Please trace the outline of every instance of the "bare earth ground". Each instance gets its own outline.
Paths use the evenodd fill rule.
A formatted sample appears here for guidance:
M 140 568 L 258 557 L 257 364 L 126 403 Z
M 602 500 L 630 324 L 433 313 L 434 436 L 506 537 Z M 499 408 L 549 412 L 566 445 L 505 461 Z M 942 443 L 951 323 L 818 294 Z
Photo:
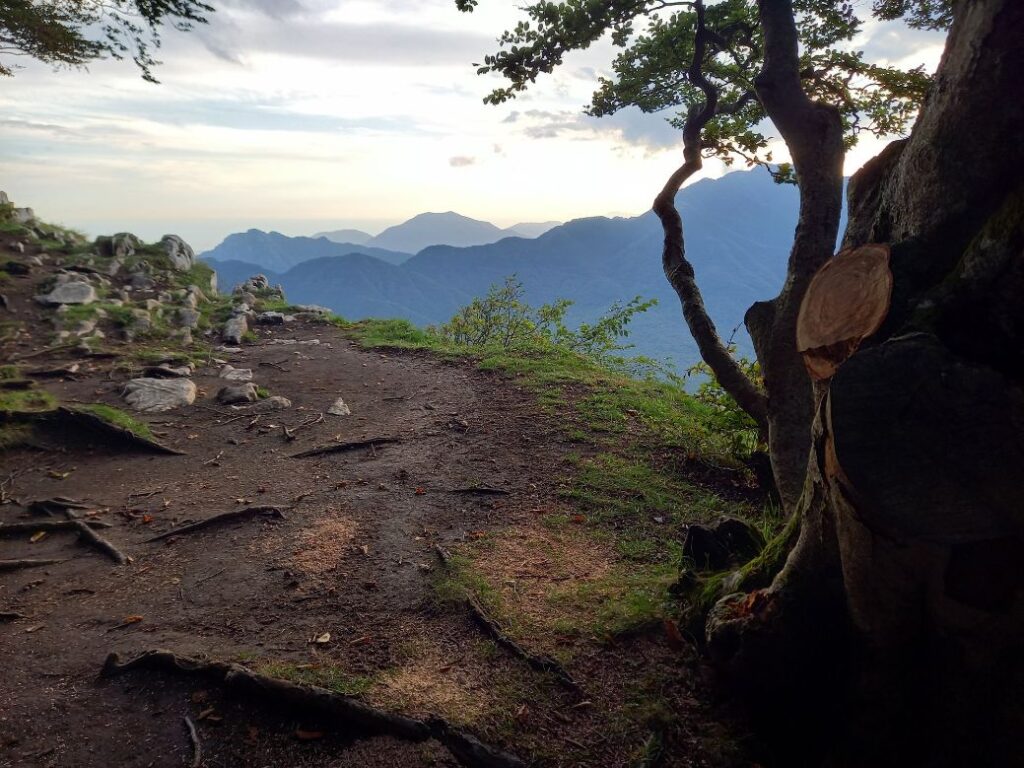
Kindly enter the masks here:
M 60 496 L 80 500 L 112 527 L 102 533 L 134 560 L 122 567 L 63 532 L 0 539 L 0 559 L 57 558 L 58 565 L 0 574 L 0 610 L 26 617 L 0 623 L 0 766 L 178 766 L 192 764 L 192 746 L 182 719 L 196 720 L 206 766 L 456 766 L 442 746 L 335 732 L 287 711 L 269 709 L 193 679 L 139 670 L 107 681 L 97 675 L 112 650 L 126 657 L 154 648 L 244 664 L 259 671 L 343 689 L 376 706 L 414 716 L 437 714 L 539 766 L 612 766 L 640 764 L 652 730 L 645 725 L 638 683 L 657 679 L 675 731 L 660 766 L 741 766 L 708 693 L 697 656 L 659 632 L 587 642 L 576 647 L 566 668 L 584 689 L 580 698 L 489 641 L 461 606 L 438 600 L 436 543 L 457 552 L 464 542 L 494 541 L 481 562 L 528 610 L 549 611 L 543 588 L 598 578 L 612 556 L 590 540 L 542 524 L 545 513 L 566 507 L 557 490 L 573 471 L 568 444 L 554 418 L 541 412 L 533 396 L 496 375 L 410 353 L 363 351 L 334 327 L 299 322 L 268 332 L 238 353 L 214 353 L 237 367 L 254 369 L 258 384 L 293 401 L 294 409 L 256 417 L 215 404 L 216 366 L 197 371 L 198 405 L 142 418 L 162 441 L 187 455 L 165 456 L 119 451 L 78 436 L 54 435 L 41 444 L 0 454 L 10 504 L 0 506 L 0 522 L 29 521 L 28 502 Z M 113 360 L 85 361 L 80 379 L 44 385 L 63 401 L 119 404 L 125 376 L 112 372 Z M 40 310 L 31 303 L 33 277 L 4 288 L 23 331 L 4 356 L 23 354 L 46 345 Z M 286 509 L 283 521 L 255 518 L 150 544 L 145 538 L 221 511 L 265 504 Z M 370 449 L 303 459 L 291 455 L 316 445 L 379 436 L 401 441 Z M 354 414 L 305 427 L 289 442 L 282 432 L 321 414 L 340 395 Z M 40 366 L 82 361 L 69 351 L 37 359 Z M 505 497 L 455 492 L 480 485 L 509 491 Z M 556 654 L 558 647 L 536 647 L 533 651 Z

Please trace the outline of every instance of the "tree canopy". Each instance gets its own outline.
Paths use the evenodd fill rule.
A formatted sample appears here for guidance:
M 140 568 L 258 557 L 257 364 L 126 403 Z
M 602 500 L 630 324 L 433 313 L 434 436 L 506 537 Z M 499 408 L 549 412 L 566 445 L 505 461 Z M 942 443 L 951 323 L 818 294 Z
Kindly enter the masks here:
M 651 114 L 675 110 L 671 123 L 682 129 L 690 111 L 708 109 L 701 142 L 702 154 L 732 163 L 738 158 L 770 168 L 779 180 L 793 180 L 789 167 L 772 165 L 765 111 L 756 94 L 754 80 L 764 66 L 765 45 L 754 0 L 724 0 L 712 3 L 659 0 L 571 0 L 557 3 L 544 0 L 524 6 L 526 18 L 499 37 L 500 50 L 485 57 L 477 72 L 501 74 L 509 82 L 488 95 L 486 101 L 496 105 L 516 97 L 544 74 L 553 73 L 570 51 L 586 49 L 607 35 L 620 51 L 612 65 L 613 77 L 602 77 L 586 112 L 595 116 L 609 115 L 631 105 Z M 871 62 L 850 44 L 866 21 L 852 3 L 829 0 L 795 0 L 802 83 L 809 97 L 839 109 L 847 148 L 864 132 L 881 137 L 905 132 L 932 82 L 923 66 L 906 70 Z M 871 13 L 881 20 L 904 18 L 914 27 L 933 29 L 949 26 L 949 0 L 875 0 Z M 472 11 L 479 0 L 455 0 L 462 11 Z
M 0 5 L 0 57 L 28 57 L 59 67 L 83 67 L 95 60 L 106 58 L 122 59 L 131 58 L 139 68 L 145 81 L 156 82 L 152 69 L 159 64 L 153 54 L 161 45 L 160 29 L 164 24 L 180 31 L 186 31 L 205 21 L 205 14 L 214 11 L 213 7 L 199 0 L 43 0 L 8 0 Z M 0 60 L 0 75 L 12 76 L 17 66 Z

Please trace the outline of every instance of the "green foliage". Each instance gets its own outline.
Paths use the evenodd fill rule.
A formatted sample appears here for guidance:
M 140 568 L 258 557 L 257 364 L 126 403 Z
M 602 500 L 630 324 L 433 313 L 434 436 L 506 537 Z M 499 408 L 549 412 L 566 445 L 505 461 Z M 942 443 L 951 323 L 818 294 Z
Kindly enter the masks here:
M 0 43 L 3 53 L 27 56 L 58 67 L 83 67 L 92 61 L 108 57 L 116 59 L 131 58 L 139 68 L 144 79 L 156 83 L 151 69 L 159 63 L 152 54 L 160 45 L 160 26 L 165 25 L 187 32 L 195 23 L 205 23 L 204 13 L 213 12 L 213 7 L 198 0 L 46 0 L 8 0 L 0 5 Z M 0 64 L 0 75 L 12 75 L 15 66 Z
M 729 440 L 732 452 L 737 455 L 748 456 L 755 451 L 766 447 L 763 442 L 756 423 L 721 386 L 706 363 L 701 362 L 688 369 L 687 377 L 698 376 L 704 378 L 695 395 L 696 400 L 707 407 L 707 413 L 714 431 Z M 759 363 L 740 356 L 738 363 L 750 381 L 760 388 L 764 387 L 763 378 Z M 730 351 L 735 355 L 735 346 L 730 345 Z
M 606 36 L 621 50 L 612 64 L 613 77 L 600 79 L 587 113 L 596 116 L 610 115 L 630 105 L 649 113 L 674 110 L 670 123 L 681 129 L 688 116 L 707 110 L 709 119 L 699 140 L 704 156 L 717 156 L 729 164 L 738 158 L 776 170 L 768 145 L 766 114 L 756 95 L 755 80 L 764 65 L 764 42 L 755 0 L 723 0 L 719 2 L 667 3 L 657 0 L 570 0 L 562 2 L 539 0 L 524 5 L 525 19 L 499 37 L 499 51 L 484 57 L 477 73 L 502 75 L 509 84 L 493 90 L 484 101 L 498 105 L 525 91 L 539 76 L 553 72 L 571 51 L 586 49 Z M 805 90 L 812 98 L 834 106 L 842 116 L 848 147 L 864 132 L 880 136 L 902 133 L 914 117 L 932 81 L 921 67 L 908 70 L 866 62 L 862 51 L 850 50 L 850 44 L 863 28 L 864 18 L 855 4 L 830 0 L 793 0 L 801 52 L 800 71 Z M 873 15 L 885 19 L 907 18 L 911 26 L 943 29 L 950 23 L 950 0 L 874 0 Z M 479 0 L 455 0 L 459 10 L 473 11 Z M 776 180 L 793 181 L 791 169 L 783 168 Z
M 506 278 L 502 285 L 492 285 L 486 296 L 476 299 L 461 309 L 447 323 L 427 330 L 443 341 L 454 346 L 472 349 L 517 351 L 556 348 L 620 369 L 641 372 L 660 372 L 664 369 L 653 361 L 640 357 L 625 357 L 616 354 L 631 347 L 620 342 L 629 335 L 628 325 L 636 315 L 646 311 L 656 304 L 656 300 L 643 301 L 639 296 L 624 304 L 617 302 L 594 323 L 583 323 L 575 331 L 566 326 L 565 317 L 573 302 L 563 298 L 535 309 L 524 301 L 524 286 L 514 275 Z

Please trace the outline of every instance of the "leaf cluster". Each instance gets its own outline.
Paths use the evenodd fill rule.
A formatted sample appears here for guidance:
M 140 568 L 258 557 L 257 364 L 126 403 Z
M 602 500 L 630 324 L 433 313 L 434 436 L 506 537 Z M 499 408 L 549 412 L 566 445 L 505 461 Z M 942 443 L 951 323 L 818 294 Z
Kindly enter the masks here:
M 83 67 L 92 61 L 104 58 L 122 59 L 131 58 L 139 68 L 145 81 L 156 82 L 152 69 L 159 64 L 153 54 L 161 46 L 160 29 L 164 24 L 182 32 L 206 21 L 205 14 L 214 11 L 213 7 L 199 0 L 7 0 L 0 4 L 0 55 L 30 57 L 57 67 Z M 12 76 L 15 66 L 0 62 L 0 75 Z

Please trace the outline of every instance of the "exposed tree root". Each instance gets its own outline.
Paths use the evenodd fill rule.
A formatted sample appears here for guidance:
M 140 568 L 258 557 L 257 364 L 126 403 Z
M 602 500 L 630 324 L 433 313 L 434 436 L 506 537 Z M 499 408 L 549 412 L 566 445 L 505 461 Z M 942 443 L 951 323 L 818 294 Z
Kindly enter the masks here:
M 473 486 L 471 487 L 457 488 L 451 489 L 447 492 L 455 494 L 478 495 L 484 496 L 493 495 L 503 496 L 510 495 L 510 491 L 503 489 L 484 486 Z
M 75 500 L 64 497 L 55 497 L 48 499 L 31 501 L 28 506 L 28 510 L 31 514 L 53 516 L 59 513 L 63 513 L 67 514 L 69 510 L 88 510 L 89 506 Z
M 125 565 L 131 562 L 131 558 L 123 553 L 107 540 L 92 530 L 86 522 L 77 519 L 72 521 L 73 525 L 80 531 L 81 539 L 108 556 L 120 565 Z
M 558 662 L 547 656 L 534 654 L 522 647 L 506 633 L 498 622 L 489 616 L 473 595 L 467 595 L 465 599 L 466 605 L 477 625 L 499 645 L 527 663 L 530 667 L 540 672 L 551 674 L 567 689 L 578 695 L 582 695 L 582 690 L 578 684 Z M 450 564 L 451 556 L 449 552 L 439 545 L 435 545 L 435 551 L 446 566 Z
M 5 572 L 57 564 L 64 562 L 64 560 L 56 559 L 23 559 L 19 560 L 0 560 L 0 572 Z
M 103 521 L 95 520 L 82 521 L 78 520 L 41 520 L 43 521 L 29 522 L 0 523 L 0 537 L 25 533 L 33 533 L 41 531 L 78 530 L 80 522 L 90 528 L 111 528 L 111 524 Z
M 193 758 L 191 764 L 191 768 L 199 768 L 202 762 L 202 748 L 195 725 L 190 717 L 185 717 L 184 722 L 189 734 L 193 749 Z
M 152 650 L 123 663 L 115 652 L 108 656 L 101 672 L 101 677 L 111 677 L 131 670 L 142 669 L 204 677 L 246 697 L 249 701 L 258 700 L 263 703 L 285 709 L 291 714 L 300 712 L 327 719 L 333 727 L 348 734 L 354 732 L 360 736 L 386 735 L 414 742 L 422 742 L 432 738 L 443 744 L 461 764 L 470 768 L 524 768 L 525 764 L 516 757 L 484 744 L 474 737 L 455 728 L 439 717 L 419 720 L 383 711 L 351 697 L 313 686 L 296 684 L 255 673 L 240 665 L 181 657 L 167 650 Z
M 401 442 L 398 438 L 386 437 L 380 437 L 363 440 L 344 442 L 315 447 L 311 449 L 292 455 L 291 458 L 306 458 L 310 457 L 350 451 L 366 448 L 373 448 L 379 445 Z
M 144 543 L 150 543 L 176 536 L 190 533 L 224 523 L 257 516 L 280 518 L 284 517 L 282 509 L 275 506 L 258 506 L 224 512 L 171 530 L 145 540 Z

